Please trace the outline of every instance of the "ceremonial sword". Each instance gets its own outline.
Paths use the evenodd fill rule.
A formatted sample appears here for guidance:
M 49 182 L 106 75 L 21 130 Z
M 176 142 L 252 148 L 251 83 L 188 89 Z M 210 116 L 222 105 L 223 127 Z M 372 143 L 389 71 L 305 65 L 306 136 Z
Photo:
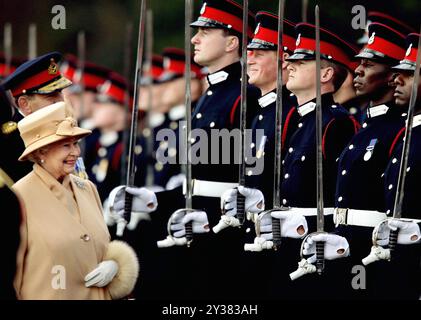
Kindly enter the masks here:
M 402 218 L 402 212 L 404 193 L 406 175 L 408 164 L 409 155 L 412 132 L 413 119 L 418 90 L 418 85 L 420 77 L 421 49 L 421 37 L 419 37 L 418 45 L 418 49 L 416 61 L 416 67 L 414 73 L 414 78 L 412 86 L 409 105 L 405 131 L 404 141 L 401 158 L 401 163 L 398 178 L 397 190 L 395 198 L 393 214 L 393 218 L 398 219 Z M 393 258 L 392 254 L 396 247 L 399 230 L 391 230 L 389 240 L 390 258 Z
M 134 95 L 131 119 L 130 136 L 129 142 L 128 159 L 126 177 L 126 185 L 130 187 L 134 186 L 135 167 L 134 164 L 134 150 L 136 141 L 138 117 L 139 99 L 139 86 L 142 67 L 143 51 L 143 43 L 145 30 L 145 22 L 146 0 L 141 0 L 139 25 L 138 34 L 136 65 L 134 87 Z M 130 224 L 131 209 L 132 207 L 133 195 L 126 191 L 125 194 L 124 219 Z
M 317 178 L 316 199 L 317 197 L 317 233 L 324 233 L 324 213 L 323 190 L 323 165 L 322 142 L 322 129 L 323 125 L 322 118 L 321 84 L 320 78 L 321 72 L 320 47 L 320 22 L 319 7 L 317 4 L 315 7 L 316 43 L 316 115 L 316 149 L 317 147 L 316 156 Z M 316 241 L 316 266 L 318 274 L 322 273 L 324 269 L 324 247 L 325 243 L 321 241 Z
M 242 38 L 242 46 L 241 69 L 241 89 L 240 112 L 240 142 L 239 165 L 239 186 L 245 186 L 245 173 L 246 169 L 245 162 L 246 134 L 247 100 L 247 51 L 248 29 L 248 0 L 243 0 L 243 15 Z M 237 216 L 240 226 L 245 222 L 245 198 L 237 189 Z

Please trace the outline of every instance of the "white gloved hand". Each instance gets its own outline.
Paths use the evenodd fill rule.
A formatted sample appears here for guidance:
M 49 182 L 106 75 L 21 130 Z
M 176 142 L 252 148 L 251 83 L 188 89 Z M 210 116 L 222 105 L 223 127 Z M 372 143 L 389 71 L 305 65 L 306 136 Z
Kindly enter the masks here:
M 397 243 L 400 244 L 405 245 L 417 243 L 421 242 L 421 235 L 420 228 L 418 224 L 410 220 L 400 219 L 389 219 L 381 222 L 373 231 L 373 239 L 377 245 L 382 246 L 386 246 L 389 244 L 390 230 L 394 231 L 399 230 L 398 234 Z
M 221 197 L 221 209 L 225 209 L 225 214 L 232 217 L 237 214 L 237 189 L 245 198 L 245 211 L 252 214 L 260 212 L 264 210 L 265 205 L 264 201 L 264 197 L 261 191 L 257 189 L 248 188 L 241 186 L 237 188 L 230 189 L 225 191 Z
M 124 220 L 125 191 L 133 195 L 132 208 L 130 222 L 126 227 L 130 230 L 135 230 L 140 220 L 150 220 L 149 213 L 155 211 L 158 205 L 155 193 L 145 188 L 135 188 L 120 186 L 112 190 L 109 197 L 109 209 L 111 216 L 113 216 L 117 224 L 117 234 L 121 236 L 127 221 Z
M 324 233 L 320 234 L 311 234 L 304 240 L 303 255 L 312 255 L 306 260 L 312 264 L 316 261 L 316 242 L 320 241 L 324 242 L 324 258 L 327 260 L 332 260 L 349 256 L 350 251 L 349 246 L 347 239 L 341 236 L 333 234 Z
M 260 221 L 260 228 L 261 236 L 268 240 L 273 240 L 272 225 L 272 217 L 280 220 L 281 228 L 281 237 L 293 238 L 297 239 L 302 238 L 307 234 L 308 230 L 308 226 L 305 217 L 299 214 L 293 213 L 286 211 L 274 211 L 269 215 L 264 215 Z
M 97 267 L 87 275 L 86 275 L 84 279 L 86 288 L 92 286 L 99 287 L 103 287 L 109 284 L 113 279 L 117 273 L 119 269 L 118 264 L 113 260 L 106 260 L 99 263 Z
M 209 232 L 209 223 L 206 212 L 202 211 L 192 211 L 194 212 L 189 212 L 183 216 L 176 217 L 172 222 L 170 227 L 173 232 L 174 237 L 179 238 L 184 237 L 186 233 L 185 230 L 185 226 L 188 222 L 192 222 L 192 231 L 197 234 Z
M 180 174 L 172 176 L 168 181 L 165 188 L 167 190 L 172 190 L 180 186 L 182 186 L 186 178 L 185 174 L 181 173 Z

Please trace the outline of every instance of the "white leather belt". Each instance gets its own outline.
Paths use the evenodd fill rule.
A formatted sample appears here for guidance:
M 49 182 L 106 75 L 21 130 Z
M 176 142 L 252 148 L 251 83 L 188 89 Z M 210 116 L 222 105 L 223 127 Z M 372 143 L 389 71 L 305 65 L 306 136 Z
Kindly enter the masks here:
M 304 216 L 317 216 L 317 208 L 304 208 L 294 207 L 290 207 L 288 211 L 289 212 L 300 214 Z M 324 215 L 331 215 L 333 214 L 334 208 L 330 207 L 331 208 L 324 208 Z
M 226 190 L 234 188 L 238 186 L 238 183 L 233 183 L 213 181 L 209 181 L 193 179 L 192 182 L 192 196 L 216 197 L 220 198 Z M 184 180 L 183 185 L 183 194 L 187 193 L 186 192 L 186 180 Z
M 368 227 L 375 227 L 381 222 L 387 219 L 387 215 L 382 212 L 371 210 L 361 210 L 342 208 L 335 208 L 334 213 L 334 222 L 336 226 L 340 225 L 350 225 Z

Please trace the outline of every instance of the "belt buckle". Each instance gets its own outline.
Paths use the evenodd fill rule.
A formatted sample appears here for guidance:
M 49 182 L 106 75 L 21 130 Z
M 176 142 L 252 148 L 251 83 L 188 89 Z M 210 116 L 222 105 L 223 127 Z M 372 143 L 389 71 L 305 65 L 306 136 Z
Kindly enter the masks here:
M 335 225 L 337 228 L 340 224 L 343 225 L 347 225 L 347 219 L 348 209 L 346 208 L 336 208 L 335 211 Z

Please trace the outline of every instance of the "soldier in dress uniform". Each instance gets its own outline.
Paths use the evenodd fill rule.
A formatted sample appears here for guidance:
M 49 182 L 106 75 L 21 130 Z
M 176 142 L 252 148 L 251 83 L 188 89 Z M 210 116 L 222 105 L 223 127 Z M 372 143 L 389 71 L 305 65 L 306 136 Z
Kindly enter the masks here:
M 263 165 L 255 168 L 246 165 L 246 187 L 260 189 L 264 195 L 268 210 L 272 207 L 273 197 L 274 177 L 276 121 L 277 77 L 278 17 L 272 13 L 261 11 L 256 14 L 256 28 L 253 39 L 248 45 L 248 67 L 249 83 L 259 88 L 262 94 L 258 101 L 259 111 L 251 121 L 252 139 L 249 153 L 259 161 L 263 161 Z M 273 298 L 273 285 L 277 286 L 275 278 L 279 271 L 274 269 L 273 252 L 255 253 L 245 252 L 240 268 L 243 273 L 244 283 L 241 292 L 245 298 L 256 297 L 262 298 L 267 297 Z M 296 127 L 298 123 L 298 114 L 296 110 L 297 102 L 294 95 L 284 85 L 282 87 L 282 138 L 281 145 L 284 152 L 289 137 L 285 136 L 289 127 Z M 283 79 L 284 83 L 288 82 L 287 58 L 292 54 L 295 48 L 295 24 L 284 19 L 283 47 L 281 52 Z M 273 281 L 262 284 L 261 279 L 249 277 L 250 269 L 257 273 L 272 271 L 271 277 Z M 244 242 L 252 242 L 256 236 L 255 232 L 248 232 Z M 225 195 L 236 197 L 237 191 L 235 188 L 227 191 Z M 227 211 L 226 215 L 235 215 L 236 208 Z M 258 140 L 257 133 L 259 129 L 263 131 Z M 222 196 L 226 203 L 230 201 Z M 262 171 L 257 174 L 257 170 Z
M 6 101 L 8 100 L 2 97 L 1 120 L 1 139 L 8 145 L 13 145 L 13 148 L 7 148 L 8 153 L 3 156 L 7 164 L 3 164 L 3 169 L 16 181 L 25 175 L 31 170 L 32 166 L 29 162 L 18 162 L 19 153 L 23 152 L 24 148 L 23 142 L 17 129 L 17 122 L 27 115 L 39 109 L 55 102 L 63 100 L 61 90 L 73 84 L 70 80 L 61 75 L 57 64 L 61 58 L 61 54 L 57 52 L 52 52 L 28 61 L 19 66 L 14 72 L 4 79 L 2 85 L 5 90 L 9 90 L 15 101 L 16 106 L 19 108 L 19 112 Z
M 356 76 L 354 80 L 357 95 L 365 95 L 370 99 L 366 118 L 360 130 L 349 143 L 340 156 L 338 163 L 338 173 L 335 197 L 335 208 L 334 219 L 337 225 L 336 233 L 347 238 L 350 245 L 351 254 L 345 276 L 352 277 L 352 269 L 355 265 L 359 265 L 371 246 L 371 235 L 373 228 L 381 221 L 386 218 L 383 194 L 383 174 L 390 157 L 389 153 L 396 135 L 403 127 L 406 114 L 404 108 L 397 106 L 394 102 L 394 87 L 390 86 L 394 78 L 394 71 L 390 68 L 396 64 L 403 55 L 405 48 L 404 36 L 395 30 L 385 25 L 378 23 L 372 23 L 369 27 L 370 38 L 367 44 L 356 57 L 361 59 L 360 64 L 355 71 Z M 355 298 L 365 297 L 373 286 L 370 275 L 381 271 L 372 269 L 379 265 L 374 264 L 367 269 L 368 290 L 352 290 L 351 283 L 351 278 L 346 282 L 350 295 Z M 341 264 L 340 268 L 344 273 L 344 268 Z
M 368 103 L 368 97 L 364 95 L 357 95 L 354 85 L 354 70 L 359 66 L 359 62 L 353 59 L 348 62 L 347 67 L 348 74 L 340 89 L 333 94 L 334 101 L 342 105 L 357 121 L 361 123 L 362 115 L 366 110 Z
M 230 0 L 210 0 L 204 2 L 198 19 L 190 25 L 198 30 L 191 40 L 194 47 L 194 62 L 210 70 L 207 78 L 209 86 L 196 105 L 192 117 L 192 129 L 202 129 L 210 138 L 211 129 L 239 129 L 240 115 L 241 67 L 240 63 L 242 23 L 243 10 L 239 4 Z M 226 233 L 197 235 L 192 247 L 187 249 L 184 256 L 178 255 L 169 260 L 164 273 L 173 275 L 164 281 L 169 286 L 161 288 L 161 292 L 180 298 L 233 297 L 238 289 L 238 277 L 232 277 L 226 282 L 226 274 L 238 260 L 242 250 L 242 230 L 229 229 Z M 192 175 L 194 179 L 193 208 L 205 211 L 195 211 L 192 217 L 199 218 L 199 229 L 209 231 L 208 227 L 200 228 L 207 224 L 216 225 L 220 217 L 220 195 L 226 190 L 237 185 L 239 167 L 233 162 L 239 157 L 232 152 L 229 164 L 222 164 L 222 150 L 220 146 L 218 164 L 210 164 L 211 159 L 207 159 L 208 163 L 201 163 L 192 165 Z M 170 215 L 178 208 L 184 205 L 180 187 L 170 191 L 157 193 L 159 208 L 152 216 L 164 232 Z M 248 87 L 248 107 L 251 112 L 256 109 L 257 97 L 261 95 L 257 88 Z M 254 28 L 254 15 L 249 13 L 249 31 L 247 36 L 251 36 Z M 174 221 L 181 237 L 185 224 Z M 214 152 L 209 141 L 205 146 L 209 147 L 208 156 Z M 206 283 L 197 280 L 197 274 L 206 279 Z M 177 248 L 171 247 L 164 249 L 170 253 Z M 178 194 L 178 202 L 169 194 Z M 165 246 L 169 243 L 159 242 L 157 246 Z M 166 208 L 166 202 L 173 206 Z M 197 138 L 192 144 L 198 143 Z
M 277 56 L 277 33 L 278 17 L 268 12 L 259 12 L 256 16 L 256 23 L 257 25 L 254 37 L 248 46 L 248 65 L 249 83 L 256 86 L 261 90 L 262 94 L 258 101 L 260 108 L 258 113 L 251 122 L 251 127 L 253 133 L 251 149 L 253 150 L 252 154 L 259 159 L 264 156 L 264 171 L 260 174 L 254 174 L 252 168 L 247 167 L 246 171 L 246 185 L 261 190 L 265 196 L 267 207 L 271 207 L 273 192 L 275 140 L 276 122 L 276 104 Z M 298 122 L 298 114 L 296 110 L 297 102 L 295 96 L 288 90 L 285 84 L 282 87 L 282 125 L 283 123 L 282 141 L 283 151 L 288 142 L 287 137 L 288 128 L 297 126 Z M 284 20 L 283 51 L 282 50 L 283 62 L 282 70 L 284 83 L 288 82 L 288 72 L 287 70 L 288 62 L 284 60 L 289 57 L 293 52 L 295 48 L 295 24 L 287 20 Z M 257 142 L 255 133 L 257 129 L 264 129 L 264 136 Z
M 101 200 L 104 201 L 108 196 L 112 189 L 120 184 L 121 174 L 121 161 L 123 150 L 122 136 L 125 125 L 125 119 L 124 100 L 127 84 L 124 78 L 115 72 L 111 72 L 108 76 L 108 80 L 103 83 L 99 89 L 99 94 L 97 95 L 92 118 L 94 126 L 99 129 L 100 135 L 95 145 L 96 157 L 91 166 L 87 166 L 87 172 L 91 180 L 96 184 Z
M 184 76 L 185 60 L 185 51 L 180 49 L 174 50 L 171 55 L 166 54 L 166 49 L 163 54 L 164 58 L 165 69 L 164 73 L 160 79 L 161 82 L 168 78 L 168 72 L 171 80 L 167 81 L 161 102 L 163 107 L 167 109 L 166 113 L 166 117 L 169 121 L 168 127 L 173 131 L 177 139 L 175 144 L 170 145 L 165 142 L 159 144 L 159 152 L 167 154 L 170 158 L 177 159 L 175 165 L 164 165 L 164 172 L 160 175 L 160 179 L 167 190 L 173 189 L 181 185 L 185 179 L 185 175 L 181 173 L 181 169 L 178 152 L 180 143 L 179 139 L 180 121 L 184 120 L 186 115 L 185 98 L 185 80 Z M 192 109 L 194 110 L 198 100 L 202 94 L 202 82 L 203 74 L 200 66 L 195 63 L 192 56 L 191 67 L 191 93 Z M 179 69 L 178 72 L 171 69 L 177 70 L 177 64 Z
M 139 96 L 139 118 L 138 135 L 134 152 L 136 155 L 136 168 L 140 168 L 135 172 L 135 186 L 145 186 L 148 174 L 149 174 L 149 179 L 154 181 L 153 176 L 154 168 L 148 168 L 150 159 L 149 158 L 152 151 L 148 152 L 148 139 L 150 139 L 151 133 L 155 138 L 155 132 L 153 132 L 150 122 L 154 123 L 152 119 L 154 111 L 159 109 L 165 88 L 165 83 L 160 83 L 159 79 L 164 71 L 163 58 L 161 55 L 154 54 L 152 57 L 152 63 L 150 73 L 149 75 L 145 73 L 142 76 L 140 81 Z M 163 124 L 162 117 L 158 116 L 154 118 L 158 119 L 156 123 Z M 151 77 L 151 84 L 148 83 L 148 77 Z M 151 110 L 149 114 L 149 106 Z M 153 181 L 149 182 L 153 185 Z
M 406 175 L 402 211 L 402 217 L 408 219 L 394 220 L 387 225 L 388 229 L 384 237 L 387 241 L 392 224 L 399 228 L 398 243 L 394 252 L 392 262 L 385 262 L 391 264 L 387 273 L 381 279 L 389 284 L 388 293 L 388 299 L 404 299 L 419 300 L 421 293 L 421 236 L 420 232 L 421 222 L 421 215 L 419 211 L 419 202 L 418 185 L 421 178 L 421 155 L 419 147 L 421 143 L 421 83 L 418 83 L 417 96 L 414 112 L 411 141 L 410 145 Z M 395 79 L 396 86 L 394 95 L 396 105 L 402 108 L 408 108 L 414 77 L 415 65 L 418 47 L 419 34 L 414 33 L 407 35 L 407 50 L 405 55 L 398 65 L 392 68 L 399 73 Z M 404 129 L 396 137 L 395 142 L 390 151 L 390 159 L 384 175 L 384 192 L 386 205 L 385 209 L 388 216 L 393 213 L 403 146 Z
M 207 68 L 209 72 L 207 78 L 209 86 L 197 103 L 192 114 L 192 129 L 202 129 L 210 137 L 213 129 L 237 129 L 240 125 L 240 116 L 241 66 L 239 60 L 241 53 L 242 36 L 252 37 L 255 24 L 253 14 L 248 12 L 248 35 L 242 35 L 242 20 L 243 12 L 242 7 L 233 1 L 227 0 L 203 1 L 198 19 L 190 25 L 198 30 L 191 41 L 194 46 L 194 61 L 200 65 Z M 239 264 L 243 249 L 242 241 L 244 230 L 231 228 L 217 234 L 212 231 L 203 235 L 197 235 L 192 247 L 188 249 L 185 270 L 192 289 L 186 295 L 192 297 L 236 297 L 241 290 L 240 284 L 243 280 L 237 272 L 227 281 L 226 274 L 232 272 L 232 267 Z M 193 208 L 204 211 L 192 213 L 192 217 L 197 217 L 198 225 L 204 225 L 204 221 L 208 221 L 210 226 L 217 225 L 220 215 L 220 197 L 224 191 L 235 186 L 238 182 L 239 167 L 234 163 L 238 156 L 233 150 L 233 145 L 228 149 L 218 145 L 219 151 L 218 164 L 209 164 L 211 159 L 206 163 L 199 163 L 192 166 L 193 186 Z M 248 121 L 252 120 L 257 109 L 257 99 L 260 95 L 260 90 L 249 85 L 247 101 Z M 198 282 L 193 270 L 196 274 L 200 274 L 210 280 L 204 285 Z M 226 152 L 230 153 L 230 163 L 223 165 L 223 158 Z M 197 144 L 202 143 L 199 138 L 192 136 L 192 149 Z M 216 153 L 208 140 L 208 155 Z
M 10 188 L 13 182 L 0 167 L 0 202 L 2 205 L 2 223 L 5 227 L 0 234 L 0 240 L 5 244 L 5 254 L 2 255 L 2 262 L 0 265 L 0 300 L 16 300 L 16 293 L 13 286 L 16 270 L 16 258 L 20 240 L 19 230 L 21 219 L 21 206 L 19 200 Z
M 302 237 L 308 232 L 313 232 L 316 227 L 316 183 L 316 176 L 315 101 L 316 86 L 315 77 L 316 70 L 315 55 L 315 26 L 307 23 L 301 23 L 296 26 L 297 39 L 294 54 L 285 60 L 290 61 L 288 67 L 289 72 L 287 88 L 297 96 L 298 105 L 297 110 L 300 116 L 298 126 L 287 128 L 293 131 L 287 147 L 282 169 L 281 192 L 282 205 L 289 207 L 289 211 L 282 211 L 281 229 L 282 243 L 279 250 L 283 256 L 283 261 L 278 269 L 280 282 L 278 290 L 279 297 L 292 298 L 314 297 L 316 290 L 318 298 L 331 297 L 335 294 L 330 292 L 331 280 L 323 278 L 323 285 L 314 278 L 301 279 L 291 283 L 288 275 L 294 268 L 298 259 L 302 240 L 296 239 Z M 341 86 L 347 75 L 346 66 L 356 52 L 355 48 L 330 31 L 320 27 L 321 72 L 322 113 L 323 153 L 323 178 L 325 213 L 325 227 L 328 231 L 333 229 L 332 215 L 333 211 L 333 196 L 328 193 L 333 193 L 336 183 L 337 159 L 345 146 L 355 133 L 358 127 L 356 122 L 341 105 L 334 102 L 332 94 Z M 257 204 L 264 201 L 263 195 L 252 188 L 246 195 L 246 208 L 251 212 L 260 212 Z M 271 226 L 261 222 L 261 233 L 271 233 Z M 279 214 L 275 212 L 271 215 L 275 217 Z
M 184 103 L 185 85 L 184 73 L 185 67 L 185 51 L 177 48 L 165 48 L 162 53 L 163 59 L 163 67 L 162 74 L 154 80 L 152 90 L 151 113 L 149 119 L 149 126 L 145 126 L 140 141 L 145 151 L 150 130 L 152 132 L 153 146 L 152 155 L 148 167 L 143 151 L 136 162 L 137 170 L 135 180 L 135 186 L 144 186 L 153 191 L 166 190 L 179 189 L 184 179 L 184 175 L 180 173 L 179 151 L 179 133 L 180 121 L 184 118 L 186 111 Z M 179 254 L 180 248 L 172 248 L 168 250 L 158 249 L 155 242 L 165 236 L 162 224 L 157 224 L 153 221 L 142 220 L 134 233 L 129 230 L 125 232 L 138 252 L 144 252 L 141 259 L 142 270 L 145 275 L 138 284 L 135 295 L 139 299 L 157 299 L 163 297 L 164 288 L 169 291 L 169 295 L 174 294 L 167 285 L 172 284 L 171 277 L 176 277 L 175 270 L 168 270 L 167 265 L 182 258 Z M 191 61 L 192 104 L 194 104 L 201 95 L 201 71 L 198 65 Z M 182 202 L 174 202 L 180 199 L 181 192 L 168 192 L 167 202 L 175 206 L 183 206 Z M 157 136 L 162 130 L 173 131 L 176 141 L 157 140 Z M 160 160 L 160 156 L 165 156 L 175 161 L 170 163 L 164 163 Z M 147 101 L 148 92 L 143 93 L 143 98 Z M 148 174 L 152 176 L 145 179 Z M 143 102 L 146 106 L 148 101 Z M 146 137 L 145 131 L 149 134 Z

